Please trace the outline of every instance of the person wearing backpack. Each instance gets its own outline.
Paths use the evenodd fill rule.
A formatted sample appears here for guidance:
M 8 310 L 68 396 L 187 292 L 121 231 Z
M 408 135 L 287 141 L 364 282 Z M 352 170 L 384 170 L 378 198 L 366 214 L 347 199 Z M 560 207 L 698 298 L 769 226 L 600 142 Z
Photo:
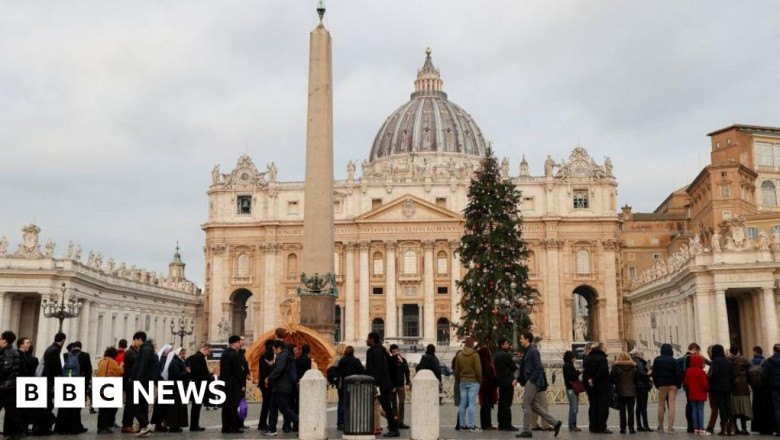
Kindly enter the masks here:
M 16 440 L 24 437 L 21 414 L 17 408 L 16 395 L 16 380 L 19 374 L 21 367 L 21 363 L 19 354 L 13 344 L 16 339 L 16 335 L 10 331 L 4 331 L 0 337 L 0 410 L 5 410 L 4 435 Z
M 87 428 L 85 428 L 81 422 L 81 408 L 59 408 L 57 414 L 55 432 L 62 435 L 79 434 L 87 432 Z M 82 372 L 80 368 L 79 355 L 80 350 L 73 343 L 68 345 L 68 352 L 66 355 L 62 376 L 65 377 L 83 377 Z
M 276 340 L 274 343 L 273 351 L 276 356 L 276 362 L 273 370 L 265 380 L 266 384 L 271 390 L 272 394 L 268 426 L 268 430 L 262 433 L 266 436 L 276 436 L 277 432 L 276 427 L 278 419 L 278 413 L 281 412 L 296 428 L 298 425 L 298 415 L 291 409 L 290 404 L 291 396 L 294 384 L 298 378 L 294 359 L 287 349 L 286 344 L 282 341 Z
M 750 366 L 748 370 L 748 380 L 753 393 L 752 399 L 753 419 L 751 425 L 751 431 L 763 435 L 772 435 L 774 426 L 774 418 L 773 409 L 771 403 L 771 394 L 765 385 L 762 376 L 762 370 L 765 359 L 762 347 L 756 345 L 753 349 L 753 357 L 750 362 Z
M 769 358 L 764 362 L 764 366 L 762 372 L 763 381 L 771 395 L 771 400 L 774 407 L 774 431 L 776 436 L 780 436 L 780 344 L 773 345 L 773 356 Z

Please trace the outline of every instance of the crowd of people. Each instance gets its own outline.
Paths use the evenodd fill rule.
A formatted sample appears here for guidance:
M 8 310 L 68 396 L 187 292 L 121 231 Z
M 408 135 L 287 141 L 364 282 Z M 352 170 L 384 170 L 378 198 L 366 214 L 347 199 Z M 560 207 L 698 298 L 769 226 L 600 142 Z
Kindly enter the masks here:
M 58 377 L 84 377 L 89 397 L 92 376 L 122 378 L 125 395 L 121 424 L 117 424 L 117 408 L 99 408 L 97 420 L 97 433 L 111 433 L 115 428 L 142 438 L 157 432 L 203 431 L 199 421 L 202 406 L 212 409 L 208 394 L 203 404 L 183 402 L 178 392 L 173 394 L 173 403 L 155 403 L 152 409 L 143 392 L 133 397 L 133 385 L 166 380 L 201 385 L 217 379 L 224 381 L 225 400 L 222 404 L 222 433 L 244 433 L 246 383 L 254 381 L 244 350 L 245 338 L 233 334 L 219 360 L 219 375 L 210 370 L 206 361 L 213 351 L 210 343 L 203 343 L 197 352 L 188 357 L 185 349 L 167 344 L 159 348 L 143 331 L 135 332 L 129 345 L 123 338 L 116 347 L 107 347 L 95 371 L 79 340 L 68 344 L 66 335 L 59 331 L 40 362 L 33 354 L 32 341 L 5 330 L 0 337 L 0 410 L 5 410 L 3 434 L 14 439 L 31 435 L 78 434 L 88 431 L 81 422 L 81 408 L 60 408 L 54 413 L 54 380 Z M 774 344 L 772 356 L 764 357 L 762 347 L 754 347 L 751 359 L 745 357 L 738 346 L 711 345 L 703 354 L 699 345 L 691 342 L 685 355 L 675 359 L 671 344 L 662 344 L 659 356 L 649 362 L 640 350 L 618 353 L 611 367 L 605 343 L 587 343 L 580 368 L 572 350 L 564 353 L 562 376 L 569 404 L 568 431 L 581 432 L 577 420 L 581 393 L 588 396 L 588 431 L 607 435 L 610 409 L 618 410 L 620 433 L 653 432 L 674 432 L 677 393 L 684 392 L 687 433 L 706 436 L 716 433 L 723 436 L 758 434 L 780 436 L 780 344 Z M 454 396 L 458 411 L 456 429 L 463 431 L 497 430 L 518 431 L 516 437 L 531 438 L 533 430 L 552 431 L 556 437 L 564 424 L 549 413 L 546 392 L 550 384 L 532 333 L 523 331 L 519 340 L 521 347 L 515 353 L 506 339 L 499 340 L 494 352 L 469 338 L 453 358 Z M 339 361 L 327 371 L 327 379 L 338 391 L 337 428 L 344 429 L 344 396 L 347 377 L 363 374 L 373 377 L 375 388 L 375 434 L 399 438 L 401 429 L 410 428 L 404 421 L 406 394 L 411 388 L 411 368 L 397 345 L 384 346 L 379 333 L 368 333 L 365 367 L 357 357 L 353 346 L 341 346 Z M 284 433 L 298 430 L 299 381 L 312 366 L 309 345 L 295 346 L 284 342 L 285 330 L 279 328 L 260 356 L 257 383 L 263 398 L 257 428 L 266 436 L 276 436 L 280 412 Z M 48 386 L 46 409 L 19 409 L 16 400 L 16 377 L 45 376 Z M 443 371 L 433 345 L 428 345 L 415 371 L 430 370 L 441 381 Z M 523 424 L 517 428 L 512 422 L 512 404 L 517 386 L 523 386 Z M 657 424 L 652 429 L 648 418 L 648 398 L 653 387 L 658 391 Z M 387 419 L 387 432 L 381 434 L 380 415 Z M 493 426 L 492 409 L 497 405 L 497 424 Z M 704 416 L 709 401 L 709 419 Z M 476 406 L 480 407 L 477 423 Z

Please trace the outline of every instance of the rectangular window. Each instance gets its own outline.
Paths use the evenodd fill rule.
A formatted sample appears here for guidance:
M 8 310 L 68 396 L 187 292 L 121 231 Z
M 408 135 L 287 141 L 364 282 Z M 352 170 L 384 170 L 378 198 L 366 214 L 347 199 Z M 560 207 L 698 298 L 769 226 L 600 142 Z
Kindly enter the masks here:
M 524 197 L 522 200 L 522 209 L 529 211 L 534 211 L 535 207 L 535 199 L 532 197 Z
M 237 214 L 251 214 L 252 196 L 237 196 Z
M 334 200 L 333 205 L 334 213 L 338 214 L 342 213 L 342 201 L 340 200 Z
M 775 225 L 771 227 L 771 235 L 780 234 L 780 225 Z
M 372 210 L 375 209 L 380 208 L 378 207 L 382 206 L 382 199 L 380 198 L 375 198 L 373 199 L 372 200 L 372 207 L 371 205 Z
M 383 263 L 383 259 L 379 258 L 379 259 L 375 258 L 373 262 L 374 264 L 374 275 L 380 276 L 383 275 L 383 269 L 384 265 Z
M 660 260 L 661 258 L 661 254 L 659 253 L 654 253 L 652 256 L 653 260 Z
M 731 219 L 731 211 L 723 211 L 722 217 L 723 215 L 723 220 L 728 221 L 732 220 Z
M 747 227 L 746 230 L 746 234 L 749 239 L 755 241 L 758 239 L 757 231 L 757 227 Z
M 437 289 L 437 293 L 440 294 L 444 295 L 448 294 L 448 287 L 444 286 L 438 286 Z
M 636 257 L 635 253 L 627 253 L 626 256 L 627 261 L 635 261 L 635 257 Z
M 636 275 L 636 271 L 635 267 L 629 267 L 628 270 L 629 279 L 632 280 L 634 279 Z
M 383 287 L 373 287 L 372 292 L 375 295 L 382 295 L 383 293 Z
M 295 201 L 288 201 L 287 204 L 287 214 L 299 214 L 299 203 L 296 199 Z
M 775 166 L 779 166 L 780 164 L 780 144 L 774 144 L 773 148 L 774 154 L 774 162 Z
M 773 166 L 773 148 L 772 144 L 763 142 L 755 142 L 755 155 L 756 165 L 761 166 Z
M 573 195 L 573 209 L 589 209 L 588 190 L 574 190 Z
M 442 208 L 446 208 L 447 199 L 444 197 L 437 197 L 436 200 L 436 205 Z

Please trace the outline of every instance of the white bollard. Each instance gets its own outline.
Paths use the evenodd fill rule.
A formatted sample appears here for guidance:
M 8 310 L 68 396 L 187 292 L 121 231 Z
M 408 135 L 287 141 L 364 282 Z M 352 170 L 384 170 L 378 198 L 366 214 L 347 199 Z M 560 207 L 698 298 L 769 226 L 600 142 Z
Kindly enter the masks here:
M 411 440 L 438 440 L 440 431 L 439 382 L 431 370 L 422 370 L 417 372 L 412 382 Z
M 299 424 L 299 439 L 304 440 L 327 440 L 327 382 L 320 371 L 315 369 L 308 370 L 300 381 Z

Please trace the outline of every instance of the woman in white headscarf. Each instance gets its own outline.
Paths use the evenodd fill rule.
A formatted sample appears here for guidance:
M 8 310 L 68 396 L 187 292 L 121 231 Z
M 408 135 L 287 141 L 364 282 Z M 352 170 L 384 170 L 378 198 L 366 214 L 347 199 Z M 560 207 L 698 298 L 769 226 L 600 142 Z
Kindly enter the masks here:
M 168 379 L 176 384 L 173 396 L 174 404 L 168 405 L 166 419 L 169 430 L 171 433 L 182 432 L 182 427 L 188 427 L 187 406 L 183 401 L 178 391 L 180 382 L 185 389 L 188 376 L 185 366 L 184 359 L 186 351 L 180 347 L 172 351 L 168 356 L 168 369 L 167 373 Z
M 152 413 L 152 417 L 150 421 L 155 427 L 155 432 L 166 432 L 168 428 L 163 426 L 163 420 L 166 414 L 168 405 L 166 404 L 155 403 Z M 162 380 L 167 380 L 167 373 L 171 356 L 172 346 L 167 344 L 157 351 L 157 356 L 159 360 L 160 370 L 159 374 Z

